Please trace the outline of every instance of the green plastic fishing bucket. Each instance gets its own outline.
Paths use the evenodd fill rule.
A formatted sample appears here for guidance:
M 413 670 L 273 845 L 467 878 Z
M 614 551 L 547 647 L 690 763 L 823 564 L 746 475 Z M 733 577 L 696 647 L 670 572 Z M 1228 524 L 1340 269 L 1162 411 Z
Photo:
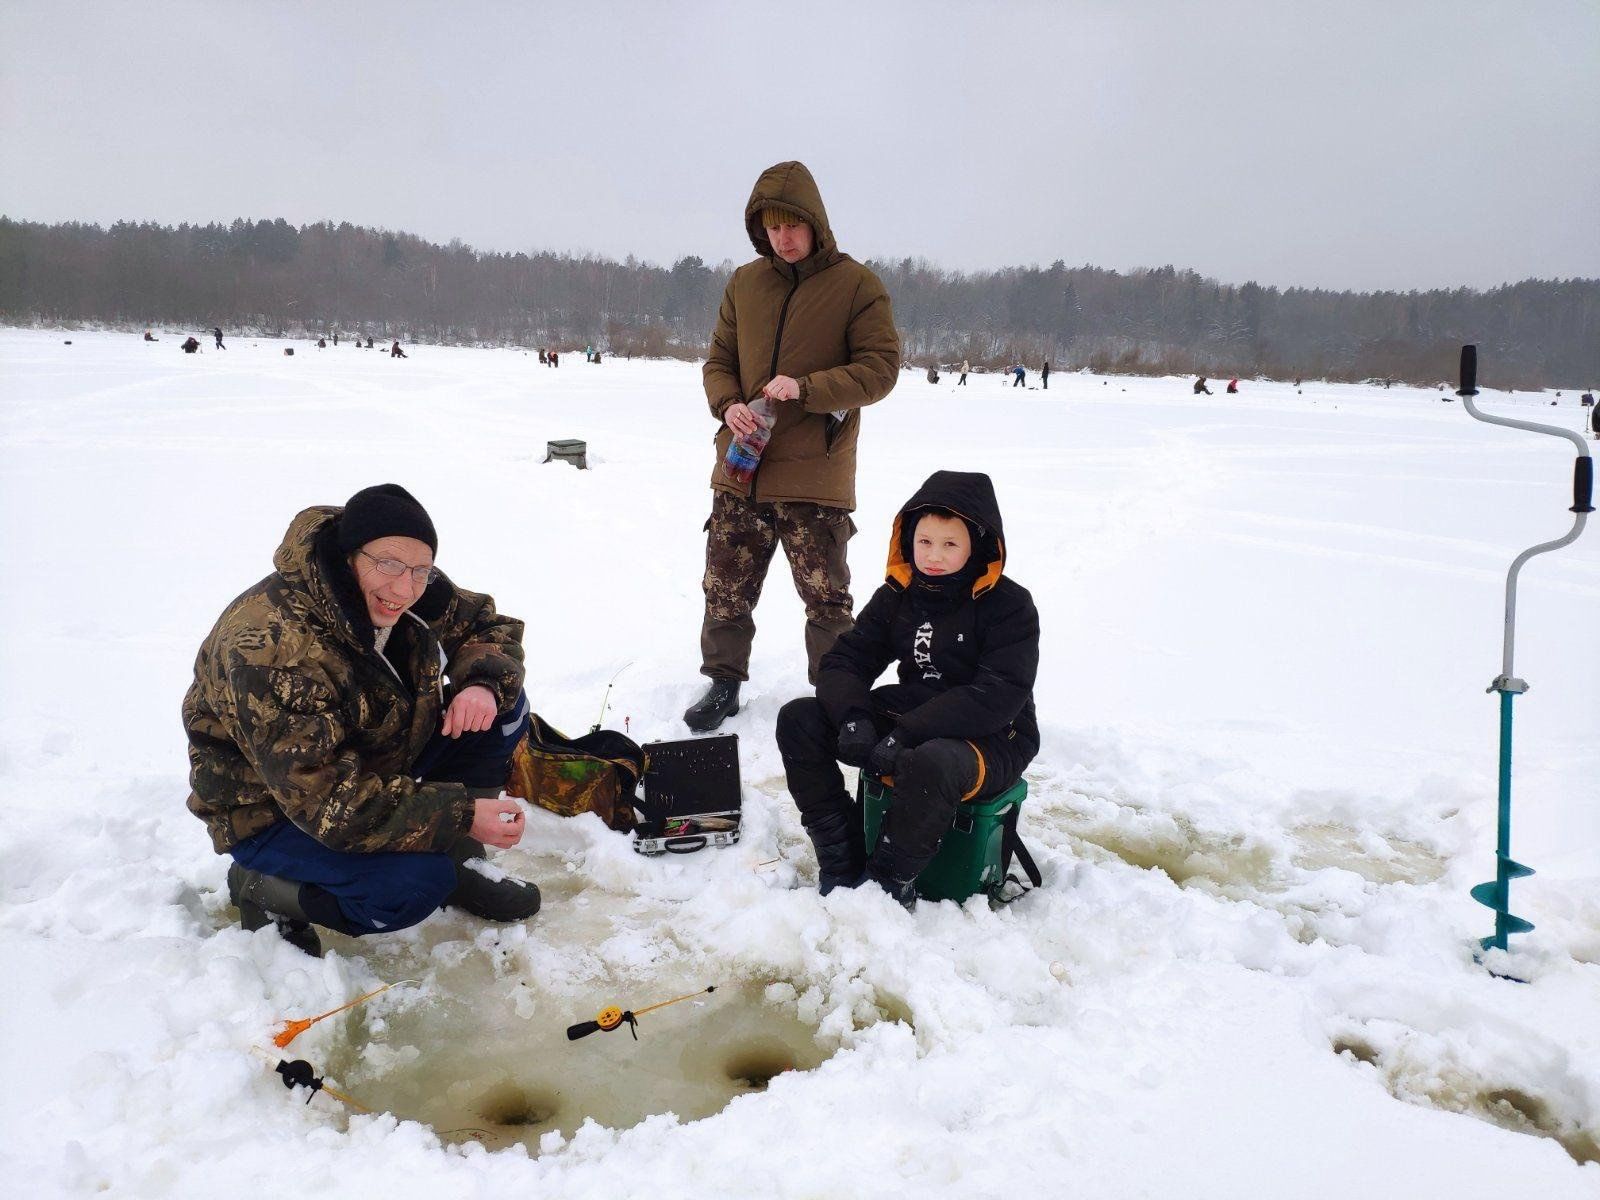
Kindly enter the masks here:
M 980 892 L 996 896 L 1005 882 L 1002 867 L 1005 824 L 1013 810 L 1020 807 L 1027 794 L 1026 780 L 1020 780 L 1008 790 L 992 799 L 961 804 L 950 832 L 945 835 L 934 858 L 916 879 L 916 892 L 922 898 L 934 901 L 949 899 L 960 902 Z M 863 812 L 866 846 L 869 854 L 876 843 L 883 818 L 893 798 L 892 788 L 863 773 L 857 790 Z

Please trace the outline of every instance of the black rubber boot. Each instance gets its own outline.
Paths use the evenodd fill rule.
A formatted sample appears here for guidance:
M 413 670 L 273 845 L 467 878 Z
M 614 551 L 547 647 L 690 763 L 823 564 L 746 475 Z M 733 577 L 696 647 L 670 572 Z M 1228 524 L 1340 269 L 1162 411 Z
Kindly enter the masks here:
M 863 882 L 866 858 L 860 814 L 856 806 L 844 800 L 846 807 L 829 809 L 813 816 L 804 824 L 816 852 L 819 871 L 818 882 L 820 895 L 826 895 L 838 887 L 853 888 Z
M 528 919 L 538 912 L 541 904 L 541 895 L 537 885 L 508 876 L 495 881 L 467 864 L 468 860 L 485 858 L 485 847 L 474 839 L 463 837 L 457 841 L 451 851 L 451 857 L 456 866 L 457 882 L 455 889 L 446 897 L 443 905 L 457 907 L 475 916 L 495 922 L 510 922 Z
M 319 936 L 302 906 L 300 895 L 302 884 L 245 868 L 236 862 L 229 866 L 227 878 L 230 897 L 239 911 L 241 927 L 249 932 L 263 928 L 270 922 L 274 923 L 283 939 L 312 957 L 320 958 L 323 952 Z
M 891 838 L 891 823 L 894 815 L 892 811 L 885 818 L 878 841 L 867 863 L 867 876 L 907 910 L 913 910 L 916 900 L 915 879 L 931 860 L 931 855 L 914 857 L 904 854 Z
M 685 711 L 683 719 L 690 730 L 696 733 L 709 732 L 718 728 L 727 717 L 737 714 L 740 710 L 739 695 L 741 684 L 739 680 L 715 678 L 701 697 Z
M 916 903 L 915 876 L 908 878 L 897 878 L 891 869 L 887 869 L 877 864 L 869 864 L 867 871 L 867 878 L 876 883 L 892 898 L 908 911 L 913 911 Z

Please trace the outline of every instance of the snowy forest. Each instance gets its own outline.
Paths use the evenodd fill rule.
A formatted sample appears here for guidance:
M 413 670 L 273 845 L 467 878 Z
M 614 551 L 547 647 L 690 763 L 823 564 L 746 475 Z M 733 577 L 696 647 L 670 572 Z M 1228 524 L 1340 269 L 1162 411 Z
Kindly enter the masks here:
M 458 344 L 597 345 L 615 354 L 696 358 L 703 354 L 722 288 L 734 265 L 681 256 L 670 268 L 636 260 L 544 252 L 495 253 L 347 223 L 294 226 L 281 219 L 202 225 L 36 223 L 0 218 L 0 321 L 16 324 L 210 325 L 280 334 L 355 332 Z M 1450 379 L 1460 344 L 1475 341 L 1494 365 L 1494 386 L 1519 388 L 1590 386 L 1600 377 L 1600 279 L 1529 280 L 1496 288 L 1364 293 L 1224 283 L 1172 266 L 1121 272 L 1089 266 L 1014 267 L 966 274 L 909 258 L 869 262 L 891 291 L 908 363 L 1000 367 L 1016 361 L 1123 374 L 1182 374 L 1336 380 L 1394 379 L 1427 386 Z

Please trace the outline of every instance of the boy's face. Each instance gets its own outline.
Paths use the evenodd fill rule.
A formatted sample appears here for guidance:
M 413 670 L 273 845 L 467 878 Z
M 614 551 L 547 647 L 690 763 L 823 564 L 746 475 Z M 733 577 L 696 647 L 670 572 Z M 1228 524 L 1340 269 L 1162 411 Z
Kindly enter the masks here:
M 928 514 L 921 517 L 916 525 L 913 540 L 914 561 L 916 569 L 924 575 L 936 577 L 955 573 L 966 565 L 972 550 L 970 533 L 964 521 L 958 518 Z

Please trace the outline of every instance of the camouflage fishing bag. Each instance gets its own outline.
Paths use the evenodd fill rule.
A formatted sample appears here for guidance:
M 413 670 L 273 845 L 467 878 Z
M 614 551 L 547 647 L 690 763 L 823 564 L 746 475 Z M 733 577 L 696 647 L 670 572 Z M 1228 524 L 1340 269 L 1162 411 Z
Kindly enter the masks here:
M 635 825 L 634 801 L 646 759 L 640 746 L 622 733 L 598 729 L 573 740 L 549 725 L 536 714 L 531 714 L 529 731 L 513 753 L 509 791 L 545 809 L 568 817 L 592 811 L 614 830 L 629 832 Z

